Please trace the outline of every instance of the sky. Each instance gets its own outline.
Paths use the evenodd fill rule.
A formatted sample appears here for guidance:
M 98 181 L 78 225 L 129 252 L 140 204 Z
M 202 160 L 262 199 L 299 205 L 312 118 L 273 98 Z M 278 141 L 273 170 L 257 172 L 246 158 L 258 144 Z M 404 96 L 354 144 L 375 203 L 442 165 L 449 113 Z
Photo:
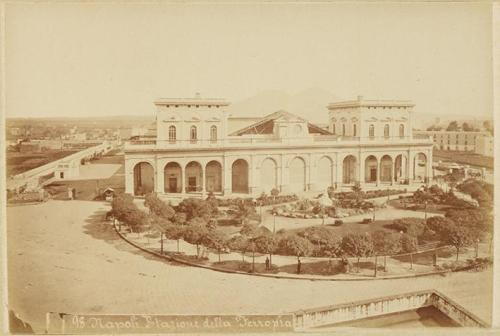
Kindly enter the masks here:
M 192 97 L 199 91 L 203 97 L 220 97 L 236 102 L 267 90 L 276 90 L 294 94 L 312 87 L 326 89 L 342 101 L 362 95 L 367 99 L 410 99 L 416 103 L 416 112 L 440 116 L 492 117 L 492 25 L 490 4 L 484 3 L 336 3 L 296 4 L 248 3 L 244 4 L 144 3 L 46 3 L 6 3 L 5 22 L 5 109 L 7 117 L 29 117 L 139 115 L 154 115 L 154 99 L 161 97 Z

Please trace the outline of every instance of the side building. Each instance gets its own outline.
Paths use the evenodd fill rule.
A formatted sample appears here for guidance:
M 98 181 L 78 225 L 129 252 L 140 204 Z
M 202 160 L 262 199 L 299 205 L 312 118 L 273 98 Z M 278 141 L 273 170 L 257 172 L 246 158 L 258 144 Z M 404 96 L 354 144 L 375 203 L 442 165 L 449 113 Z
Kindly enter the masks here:
M 447 131 L 443 130 L 437 131 L 424 131 L 416 130 L 413 134 L 421 136 L 427 136 L 432 138 L 435 148 L 439 150 L 450 151 L 467 151 L 476 152 L 476 149 L 483 137 L 491 137 L 490 133 L 486 131 Z
M 228 131 L 227 101 L 220 99 L 205 99 L 197 97 L 190 99 L 160 99 L 154 102 L 157 110 L 156 121 L 156 137 L 136 138 L 125 143 L 125 162 L 126 192 L 138 196 L 154 191 L 172 198 L 201 196 L 209 192 L 222 196 L 258 195 L 276 188 L 284 193 L 299 193 L 309 191 L 325 191 L 329 185 L 339 190 L 360 183 L 364 188 L 429 182 L 432 177 L 432 140 L 427 136 L 416 136 L 412 134 L 411 118 L 414 105 L 407 101 L 369 101 L 360 97 L 356 100 L 329 104 L 329 129 L 322 128 L 286 111 L 277 111 L 243 128 L 233 132 Z

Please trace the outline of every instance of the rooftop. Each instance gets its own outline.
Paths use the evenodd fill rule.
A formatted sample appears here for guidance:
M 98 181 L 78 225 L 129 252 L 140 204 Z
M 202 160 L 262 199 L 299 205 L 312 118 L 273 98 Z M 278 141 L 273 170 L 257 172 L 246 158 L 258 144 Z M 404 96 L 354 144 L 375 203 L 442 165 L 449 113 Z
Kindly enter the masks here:
M 357 100 L 344 101 L 331 103 L 327 106 L 329 110 L 330 109 L 342 108 L 353 107 L 412 107 L 415 105 L 409 100 L 365 100 L 362 96 L 358 96 Z
M 194 98 L 159 98 L 154 101 L 154 105 L 168 105 L 166 106 L 175 105 L 179 105 L 188 106 L 192 105 L 199 106 L 227 106 L 231 103 L 222 98 L 202 98 L 198 92 Z

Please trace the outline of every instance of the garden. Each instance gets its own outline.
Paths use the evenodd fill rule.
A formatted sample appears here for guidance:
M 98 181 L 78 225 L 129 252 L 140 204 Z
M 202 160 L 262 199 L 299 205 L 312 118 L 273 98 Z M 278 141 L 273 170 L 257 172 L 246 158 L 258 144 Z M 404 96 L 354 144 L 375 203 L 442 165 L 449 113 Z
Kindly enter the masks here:
M 492 190 L 490 186 L 474 180 L 468 180 L 456 186 L 458 190 L 469 195 L 480 203 L 479 207 L 462 204 L 458 207 L 450 203 L 450 195 L 445 195 L 435 186 L 416 191 L 413 202 L 446 203 L 448 207 L 443 215 L 420 218 L 409 217 L 396 219 L 363 224 L 318 225 L 300 229 L 271 231 L 260 224 L 253 200 L 220 201 L 211 195 L 206 199 L 185 199 L 176 206 L 164 202 L 154 194 L 147 195 L 144 202 L 148 212 L 141 211 L 130 196 L 122 194 L 115 198 L 109 215 L 117 220 L 117 228 L 125 237 L 149 249 L 175 258 L 226 270 L 254 273 L 289 274 L 304 276 L 377 276 L 377 272 L 388 276 L 424 273 L 447 269 L 469 268 L 480 262 L 485 265 L 490 263 L 492 228 Z M 323 215 L 324 208 L 318 200 L 292 201 L 294 211 L 319 216 Z M 224 219 L 239 219 L 239 225 L 227 225 Z

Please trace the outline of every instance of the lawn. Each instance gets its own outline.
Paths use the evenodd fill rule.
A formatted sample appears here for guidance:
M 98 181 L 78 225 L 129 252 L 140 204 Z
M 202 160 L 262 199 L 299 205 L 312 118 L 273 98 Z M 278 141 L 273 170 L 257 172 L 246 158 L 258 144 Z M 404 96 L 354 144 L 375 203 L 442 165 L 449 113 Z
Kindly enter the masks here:
M 29 153 L 7 152 L 7 160 L 6 158 L 7 165 L 6 170 L 7 176 L 16 175 L 24 172 L 41 166 L 51 162 L 62 158 L 70 155 L 77 152 L 76 150 L 71 151 L 66 150 L 62 151 L 57 150 L 53 150 L 40 153 Z
M 494 157 L 489 157 L 482 155 L 464 151 L 446 151 L 438 150 L 434 149 L 433 154 L 434 162 L 439 160 L 456 162 L 458 163 L 471 165 L 493 169 L 494 161 Z
M 345 223 L 339 226 L 335 226 L 334 224 L 316 225 L 310 227 L 324 227 L 332 231 L 336 235 L 343 236 L 349 233 L 355 232 L 362 233 L 368 232 L 369 233 L 379 230 L 384 230 L 389 232 L 394 231 L 386 227 L 393 223 L 393 220 L 376 220 L 373 222 L 366 224 L 353 222 Z M 296 233 L 305 229 L 304 227 L 300 228 L 292 229 L 287 230 L 287 232 Z M 370 215 L 366 217 L 371 217 Z

